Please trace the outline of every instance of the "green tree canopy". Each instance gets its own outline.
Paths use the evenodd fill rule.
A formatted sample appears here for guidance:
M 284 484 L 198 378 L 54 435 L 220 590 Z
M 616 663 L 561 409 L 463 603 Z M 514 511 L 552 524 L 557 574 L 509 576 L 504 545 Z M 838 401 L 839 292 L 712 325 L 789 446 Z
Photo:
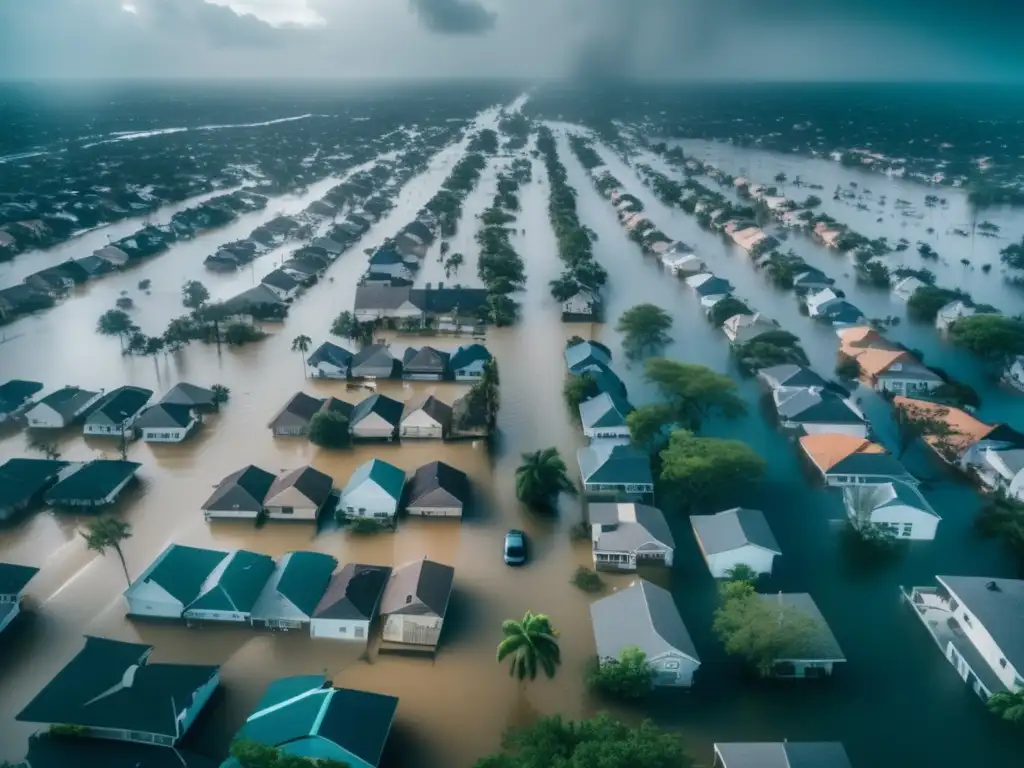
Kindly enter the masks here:
M 88 549 L 104 556 L 108 550 L 112 550 L 118 555 L 127 581 L 130 587 L 131 580 L 120 543 L 132 537 L 130 524 L 112 517 L 103 516 L 92 520 L 87 525 L 86 530 L 78 532 L 86 542 Z
M 752 310 L 742 301 L 730 296 L 719 301 L 712 307 L 708 313 L 708 319 L 715 327 L 720 327 L 730 318 L 736 315 L 749 315 L 753 314 Z
M 713 630 L 724 645 L 727 653 L 741 657 L 754 666 L 762 676 L 769 676 L 773 672 L 777 659 L 800 658 L 809 648 L 820 628 L 814 619 L 786 604 L 759 596 L 748 581 L 731 581 L 720 586 L 722 601 L 714 616 Z
M 587 681 L 589 688 L 617 697 L 629 699 L 639 699 L 652 692 L 656 672 L 641 649 L 632 646 L 623 649 L 619 659 L 605 659 L 595 663 L 588 671 Z
M 668 360 L 664 358 L 653 358 L 646 361 L 645 376 L 648 381 L 656 385 L 663 396 L 673 408 L 679 422 L 695 431 L 700 429 L 706 420 L 715 414 L 734 419 L 746 412 L 746 406 L 736 391 L 736 385 L 729 377 L 715 372 L 705 366 Z
M 201 282 L 194 280 L 190 280 L 185 283 L 182 288 L 182 302 L 185 307 L 193 310 L 197 310 L 208 302 L 210 298 L 210 294 L 208 290 Z
M 808 359 L 806 353 L 800 345 L 798 337 L 791 333 L 780 329 L 761 334 L 747 342 L 736 345 L 733 350 L 739 365 L 747 371 L 755 371 L 776 365 L 787 364 L 808 365 Z
M 666 332 L 672 325 L 672 318 L 665 310 L 653 304 L 646 303 L 635 306 L 623 312 L 615 329 L 623 335 L 623 346 L 631 356 L 642 355 L 645 351 L 662 347 L 672 340 Z
M 528 678 L 534 681 L 539 667 L 548 678 L 553 678 L 561 662 L 558 633 L 553 627 L 548 616 L 527 611 L 522 621 L 506 620 L 502 625 L 503 638 L 497 648 L 496 657 L 499 664 L 509 657 L 512 659 L 509 671 L 510 675 L 521 680 Z
M 579 376 L 568 375 L 563 386 L 563 396 L 572 416 L 578 418 L 578 410 L 581 403 L 600 394 L 595 378 L 589 373 L 585 373 Z
M 686 430 L 679 429 L 672 433 L 668 445 L 660 454 L 662 464 L 661 479 L 679 489 L 691 504 L 698 504 L 708 500 L 725 491 L 753 483 L 761 479 L 766 468 L 766 461 L 744 442 L 719 438 L 699 437 Z
M 122 310 L 118 309 L 112 309 L 103 313 L 97 321 L 97 332 L 102 335 L 119 337 L 121 341 L 122 351 L 124 350 L 124 341 L 126 337 L 139 330 L 132 322 L 128 314 Z
M 1008 245 L 1000 251 L 1000 257 L 1002 262 L 1007 266 L 1013 269 L 1024 269 L 1024 237 L 1021 242 Z
M 331 335 L 337 336 L 341 338 L 358 339 L 362 337 L 362 332 L 361 325 L 356 319 L 352 311 L 344 310 L 333 321 L 330 330 Z
M 999 359 L 1004 359 L 1024 354 L 1024 320 L 996 315 L 986 315 L 982 314 L 961 318 L 954 323 L 950 330 L 950 336 L 953 341 L 977 356 Z
M 960 299 L 970 303 L 970 297 L 960 290 L 943 288 L 932 285 L 925 285 L 917 289 L 907 301 L 908 312 L 910 316 L 921 320 L 934 321 L 940 309 L 953 300 Z
M 989 710 L 1003 719 L 1016 724 L 1024 724 L 1024 688 L 1013 692 L 1001 691 L 996 693 L 988 699 Z
M 213 401 L 215 408 L 219 409 L 219 406 L 229 401 L 230 395 L 230 389 L 224 385 L 218 384 L 211 385 L 211 390 L 213 394 Z
M 249 740 L 239 739 L 231 743 L 230 754 L 242 768 L 349 768 L 349 763 L 328 759 L 315 759 L 289 755 L 274 747 Z
M 648 720 L 634 728 L 603 713 L 594 718 L 577 722 L 564 720 L 559 716 L 541 718 L 528 728 L 507 732 L 503 740 L 503 752 L 478 760 L 474 768 L 692 768 L 694 763 L 677 736 L 663 731 Z
M 315 414 L 310 421 L 309 440 L 316 445 L 329 448 L 340 448 L 348 446 L 350 440 L 349 421 L 343 414 L 329 411 Z
M 640 407 L 629 413 L 625 419 L 630 432 L 631 441 L 634 446 L 644 450 L 654 450 L 667 440 L 666 428 L 671 427 L 675 420 L 675 414 L 673 408 L 666 404 L 648 404 Z
M 553 498 L 563 492 L 571 494 L 577 493 L 575 487 L 568 477 L 566 466 L 556 447 L 551 447 L 534 452 L 522 454 L 523 463 L 516 469 L 516 488 L 517 498 L 527 506 L 538 509 L 544 509 L 549 507 Z

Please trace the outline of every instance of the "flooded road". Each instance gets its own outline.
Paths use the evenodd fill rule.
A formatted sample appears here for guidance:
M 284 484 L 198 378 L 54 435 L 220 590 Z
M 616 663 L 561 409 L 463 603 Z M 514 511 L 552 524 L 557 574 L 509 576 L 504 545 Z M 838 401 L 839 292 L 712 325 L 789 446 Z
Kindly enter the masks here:
M 0 666 L 0 760 L 20 758 L 32 726 L 13 722 L 14 715 L 81 647 L 83 633 L 153 642 L 157 659 L 222 664 L 222 690 L 187 741 L 195 750 L 219 755 L 270 681 L 280 676 L 326 672 L 339 684 L 399 696 L 397 722 L 384 759 L 389 768 L 462 768 L 498 746 L 502 730 L 543 714 L 590 715 L 602 707 L 629 718 L 641 712 L 681 731 L 702 761 L 710 763 L 710 743 L 717 740 L 843 740 L 856 766 L 1010 764 L 1013 747 L 1001 728 L 963 687 L 897 594 L 897 585 L 930 583 L 936 572 L 1009 574 L 998 546 L 974 539 L 970 522 L 979 500 L 971 489 L 940 478 L 926 493 L 943 519 L 936 541 L 914 545 L 892 566 L 862 572 L 845 560 L 839 545 L 840 499 L 807 480 L 791 440 L 775 432 L 760 414 L 756 384 L 739 381 L 751 413 L 737 422 L 711 424 L 708 433 L 742 438 L 770 461 L 766 487 L 738 493 L 735 503 L 764 509 L 784 553 L 766 590 L 811 591 L 850 660 L 826 686 L 771 686 L 744 680 L 709 633 L 715 591 L 681 510 L 666 508 L 677 542 L 676 567 L 662 578 L 672 589 L 704 663 L 693 692 L 654 699 L 631 711 L 596 700 L 583 689 L 583 669 L 594 650 L 586 596 L 568 582 L 577 565 L 589 563 L 588 546 L 571 540 L 568 528 L 581 517 L 581 501 L 563 496 L 558 516 L 528 513 L 514 498 L 514 473 L 522 452 L 556 445 L 575 476 L 575 450 L 585 442 L 562 402 L 564 341 L 574 333 L 609 343 L 634 405 L 656 400 L 638 365 L 627 366 L 614 325 L 621 311 L 646 300 L 664 307 L 674 318 L 668 357 L 702 363 L 739 378 L 723 336 L 705 321 L 696 297 L 626 237 L 560 134 L 558 152 L 577 191 L 581 222 L 598 232 L 594 258 L 609 272 L 606 325 L 562 324 L 547 285 L 562 271 L 547 214 L 548 181 L 541 162 L 533 161 L 533 182 L 522 186 L 514 243 L 528 272 L 517 326 L 489 330 L 486 342 L 500 364 L 502 400 L 494 446 L 479 441 L 358 446 L 347 450 L 322 450 L 300 438 L 273 438 L 265 424 L 296 390 L 359 400 L 343 383 L 304 380 L 301 358 L 289 350 L 293 337 L 306 333 L 319 345 L 338 311 L 349 309 L 368 259 L 362 250 L 397 232 L 437 190 L 461 152 L 461 145 L 442 150 L 398 195 L 396 208 L 329 268 L 325 279 L 296 300 L 285 323 L 267 326 L 270 338 L 239 349 L 194 344 L 177 354 L 147 359 L 120 356 L 118 341 L 94 334 L 96 317 L 145 276 L 153 280 L 153 294 L 138 299 L 137 322 L 152 331 L 183 311 L 177 292 L 215 245 L 250 232 L 250 220 L 235 233 L 220 229 L 191 256 L 172 250 L 131 275 L 111 276 L 50 311 L 8 326 L 9 341 L 0 345 L 0 372 L 45 382 L 48 390 L 67 383 L 109 388 L 131 383 L 163 392 L 178 381 L 229 386 L 232 400 L 192 439 L 178 446 L 131 445 L 128 458 L 142 463 L 139 485 L 120 500 L 115 511 L 134 526 L 124 549 L 130 572 L 137 576 L 170 542 L 219 548 L 244 547 L 276 556 L 293 549 L 321 550 L 345 562 L 397 564 L 426 556 L 455 566 L 455 589 L 438 656 L 431 660 L 378 655 L 296 633 L 272 634 L 241 628 L 195 629 L 131 622 L 124 619 L 123 575 L 115 559 L 88 552 L 76 531 L 81 519 L 42 511 L 0 534 L 0 560 L 42 567 L 28 591 L 31 614 L 7 643 Z M 273 471 L 311 463 L 344 485 L 355 466 L 375 456 L 410 470 L 435 458 L 469 473 L 479 502 L 463 521 L 403 520 L 395 534 L 360 536 L 298 524 L 205 523 L 199 507 L 222 476 L 250 462 Z M 644 202 L 651 217 L 667 234 L 693 244 L 711 268 L 737 285 L 737 293 L 800 336 L 816 368 L 827 374 L 834 364 L 835 334 L 799 315 L 794 298 L 767 285 L 742 253 L 698 228 L 692 217 L 659 204 L 628 166 L 600 145 L 612 172 Z M 539 680 L 521 689 L 493 659 L 502 621 L 530 609 L 548 613 L 561 633 L 563 664 L 555 681 Z M 492 203 L 498 158 L 466 201 L 457 239 L 467 258 L 455 282 L 475 283 L 475 216 Z M 513 526 L 528 532 L 534 558 L 526 568 L 510 570 L 501 561 L 502 534 Z M 70 430 L 58 438 L 64 459 L 115 455 L 117 446 Z M 386 382 L 379 390 L 403 401 L 430 389 L 449 402 L 468 389 L 460 384 Z M 0 439 L 0 459 L 30 455 L 26 432 Z M 455 347 L 460 341 L 403 337 L 396 343 Z M 438 281 L 436 257 L 427 257 L 420 281 Z M 628 584 L 631 576 L 610 576 L 612 586 Z

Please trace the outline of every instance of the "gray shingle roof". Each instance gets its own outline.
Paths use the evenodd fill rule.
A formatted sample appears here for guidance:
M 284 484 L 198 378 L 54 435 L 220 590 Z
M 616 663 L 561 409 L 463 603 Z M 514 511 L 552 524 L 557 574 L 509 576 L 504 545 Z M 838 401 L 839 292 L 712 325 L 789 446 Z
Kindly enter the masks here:
M 622 650 L 630 646 L 637 646 L 651 658 L 671 650 L 676 650 L 699 662 L 699 657 L 672 597 L 668 591 L 643 579 L 638 579 L 634 584 L 592 604 L 590 608 L 598 655 L 602 658 L 619 658 Z
M 354 407 L 349 418 L 351 426 L 356 425 L 372 413 L 377 414 L 390 424 L 398 426 L 402 418 L 404 407 L 403 403 L 385 395 L 375 394 L 364 399 Z
M 452 407 L 432 395 L 426 395 L 406 402 L 404 406 L 402 416 L 402 422 L 412 414 L 421 410 L 445 428 L 452 422 Z
M 817 626 L 818 631 L 811 637 L 806 639 L 805 647 L 793 650 L 788 656 L 785 651 L 779 660 L 828 661 L 845 661 L 845 657 L 836 639 L 812 597 L 806 593 L 778 593 L 757 595 L 760 599 L 786 605 L 810 618 Z
M 1012 579 L 995 579 L 983 577 L 941 575 L 936 578 L 957 596 L 959 600 L 983 625 L 998 646 L 1005 658 L 1018 670 L 1024 669 L 1024 580 Z
M 403 356 L 403 366 L 406 371 L 417 370 L 443 374 L 447 369 L 451 353 L 427 346 L 418 349 L 411 347 L 406 350 Z
M 373 344 L 365 347 L 353 356 L 351 360 L 351 366 L 354 373 L 356 368 L 363 365 L 380 366 L 393 365 L 395 360 L 388 347 L 384 345 Z
M 130 386 L 123 386 L 112 391 L 103 398 L 93 412 L 87 417 L 86 424 L 118 424 L 136 413 L 146 404 L 153 394 L 152 390 Z
M 890 506 L 903 505 L 918 509 L 931 516 L 938 517 L 934 510 L 915 485 L 896 480 L 891 482 L 872 485 L 864 485 L 848 486 L 843 489 L 844 499 L 853 509 L 867 513 Z
M 602 529 L 595 545 L 596 549 L 611 551 L 634 551 L 641 546 L 652 541 L 658 542 L 670 548 L 674 548 L 674 538 L 661 510 L 648 505 L 629 503 L 593 503 L 588 506 L 588 516 L 592 525 L 599 525 Z
M 224 477 L 210 498 L 201 506 L 203 510 L 234 510 L 261 511 L 267 492 L 275 480 L 275 475 L 253 465 L 249 465 Z
M 608 441 L 597 441 L 591 445 L 578 450 L 577 457 L 582 477 L 586 483 L 612 484 L 654 484 L 648 455 L 629 445 L 612 444 Z
M 353 357 L 353 353 L 343 347 L 328 341 L 321 344 L 311 355 L 307 361 L 309 365 L 315 366 L 322 362 L 328 362 L 340 368 L 346 368 L 351 362 Z
M 318 507 L 325 503 L 330 496 L 333 488 L 333 478 L 310 466 L 305 466 L 285 472 L 276 477 L 267 492 L 264 501 L 266 502 L 282 492 L 293 487 Z
M 721 759 L 722 768 L 852 768 L 842 743 L 835 742 L 738 742 L 736 743 L 715 743 L 715 749 Z
M 440 507 L 463 506 L 468 500 L 470 486 L 468 476 L 459 470 L 443 462 L 435 461 L 419 467 L 408 484 L 406 494 L 409 506 Z
M 380 613 L 385 614 L 435 615 L 444 618 L 451 593 L 455 570 L 450 566 L 423 558 L 394 569 L 385 589 L 381 604 Z
M 214 402 L 214 394 L 212 390 L 201 387 L 185 382 L 181 382 L 173 387 L 162 397 L 160 402 L 171 404 L 181 404 L 193 406 L 212 406 Z
M 810 369 L 803 366 L 792 364 L 784 364 L 762 369 L 758 372 L 758 376 L 770 387 L 774 389 L 782 386 L 795 387 L 808 387 L 817 386 L 824 387 L 826 383 L 824 379 Z
M 633 409 L 632 405 L 620 395 L 606 392 L 601 393 L 579 404 L 579 413 L 582 425 L 587 428 L 610 427 L 624 426 L 626 422 L 626 417 Z
M 139 429 L 146 428 L 152 429 L 159 428 L 185 428 L 192 422 L 192 410 L 190 406 L 171 403 L 160 402 L 146 409 L 139 418 L 135 421 L 134 426 Z
M 706 554 L 711 555 L 734 550 L 751 544 L 781 555 L 781 550 L 772 532 L 764 515 L 760 510 L 735 508 L 710 515 L 690 515 L 691 524 Z
M 312 618 L 344 620 L 369 620 L 373 618 L 391 573 L 391 567 L 348 563 L 332 577 L 326 590 L 312 614 Z

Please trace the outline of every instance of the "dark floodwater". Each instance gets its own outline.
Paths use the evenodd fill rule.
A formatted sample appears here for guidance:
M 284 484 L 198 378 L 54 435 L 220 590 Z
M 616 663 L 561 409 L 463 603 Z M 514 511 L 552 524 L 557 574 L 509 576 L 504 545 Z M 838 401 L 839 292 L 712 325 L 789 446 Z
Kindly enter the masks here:
M 125 548 L 130 570 L 137 574 L 171 541 L 201 546 L 246 547 L 276 555 L 299 547 L 332 553 L 341 561 L 402 562 L 427 555 L 456 566 L 456 592 L 441 651 L 434 661 L 360 655 L 356 649 L 296 635 L 273 635 L 240 629 L 190 630 L 124 621 L 119 567 L 84 550 L 74 519 L 42 512 L 0 535 L 0 559 L 43 567 L 28 591 L 33 615 L 7 644 L 0 666 L 0 760 L 20 758 L 31 727 L 13 722 L 14 713 L 79 649 L 83 632 L 153 642 L 159 659 L 222 664 L 223 691 L 190 738 L 199 749 L 218 754 L 272 678 L 326 671 L 339 683 L 400 696 L 398 720 L 385 760 L 391 767 L 465 766 L 499 744 L 501 731 L 545 713 L 579 717 L 608 706 L 585 693 L 581 673 L 594 649 L 585 595 L 568 584 L 573 568 L 589 560 L 586 546 L 570 541 L 569 528 L 580 516 L 580 501 L 564 498 L 559 517 L 537 517 L 514 500 L 514 470 L 521 452 L 555 444 L 575 469 L 574 451 L 585 442 L 562 405 L 564 340 L 574 333 L 608 342 L 636 405 L 656 399 L 639 366 L 626 365 L 613 322 L 625 308 L 651 300 L 673 313 L 671 357 L 707 364 L 738 379 L 751 413 L 737 422 L 710 425 L 709 433 L 743 438 L 770 461 L 768 481 L 730 501 L 764 509 L 785 552 L 766 588 L 812 592 L 850 660 L 826 685 L 767 685 L 746 679 L 710 635 L 714 588 L 681 510 L 667 507 L 680 549 L 669 582 L 705 665 L 693 692 L 656 698 L 639 709 L 610 708 L 628 718 L 643 712 L 683 733 L 700 759 L 710 764 L 710 743 L 721 740 L 842 740 L 857 766 L 1012 765 L 1015 752 L 1010 736 L 964 688 L 913 615 L 898 601 L 898 585 L 930 583 L 935 573 L 1012 575 L 997 545 L 975 540 L 970 523 L 979 499 L 972 489 L 945 478 L 923 453 L 910 456 L 914 468 L 940 477 L 926 493 L 943 519 L 935 542 L 914 544 L 896 564 L 866 571 L 849 564 L 839 546 L 840 499 L 805 476 L 793 442 L 772 430 L 757 407 L 760 391 L 751 380 L 740 380 L 723 336 L 707 324 L 693 294 L 627 239 L 560 137 L 559 150 L 579 197 L 580 217 L 600 235 L 595 254 L 609 273 L 607 326 L 562 325 L 546 284 L 561 271 L 546 211 L 548 186 L 540 162 L 534 161 L 534 183 L 523 187 L 516 243 L 529 272 L 519 325 L 487 333 L 503 374 L 500 434 L 492 452 L 481 443 L 421 444 L 324 452 L 301 440 L 273 440 L 263 424 L 298 388 L 352 398 L 340 384 L 305 382 L 290 340 L 302 332 L 322 341 L 335 313 L 352 305 L 356 281 L 367 263 L 362 250 L 397 230 L 437 189 L 460 150 L 447 149 L 402 190 L 396 210 L 335 264 L 322 282 L 297 301 L 287 321 L 262 343 L 221 353 L 201 345 L 155 360 L 120 357 L 117 342 L 93 334 L 94 319 L 125 289 L 137 300 L 139 324 L 156 328 L 178 313 L 177 289 L 216 244 L 246 233 L 273 210 L 176 248 L 132 274 L 108 277 L 49 312 L 13 323 L 0 350 L 1 374 L 106 388 L 128 383 L 164 390 L 179 380 L 229 385 L 233 400 L 194 440 L 178 446 L 131 446 L 131 458 L 142 462 L 141 485 L 117 506 L 135 532 Z M 311 462 L 343 483 L 354 467 L 374 454 L 408 469 L 439 457 L 470 473 L 483 502 L 460 526 L 434 520 L 405 523 L 394 536 L 353 537 L 339 531 L 317 535 L 305 526 L 206 525 L 198 507 L 221 476 L 249 461 L 273 470 Z M 602 147 L 613 172 L 644 201 L 652 217 L 668 234 L 692 243 L 712 269 L 734 282 L 740 295 L 800 336 L 816 368 L 827 374 L 834 364 L 835 334 L 799 315 L 793 296 L 766 285 L 743 253 L 699 229 L 691 217 L 660 205 L 625 165 Z M 538 680 L 521 693 L 492 659 L 502 620 L 530 609 L 547 612 L 561 631 L 565 662 L 556 681 Z M 987 418 L 1004 417 L 1020 402 L 978 379 L 975 363 L 943 345 L 932 329 L 901 325 L 896 335 L 980 389 Z M 493 199 L 497 157 L 468 201 L 456 245 L 468 258 L 455 281 L 475 285 L 475 218 Z M 501 534 L 510 527 L 524 527 L 532 541 L 534 560 L 514 573 L 500 563 Z M 59 439 L 66 458 L 82 459 L 115 449 L 71 431 Z M 839 280 L 850 264 L 812 244 L 793 245 Z M 893 314 L 870 302 L 890 302 L 845 280 L 842 287 L 870 314 Z M 0 458 L 26 454 L 27 434 L 0 438 Z M 869 393 L 863 393 L 872 422 L 886 438 L 887 410 Z M 406 400 L 430 385 L 385 384 L 392 395 Z M 258 276 L 239 274 L 217 289 L 227 295 Z M 439 281 L 444 275 L 430 255 L 419 281 Z M 145 276 L 155 280 L 152 296 L 140 296 L 134 285 Z M 451 399 L 463 388 L 444 384 L 437 394 Z M 612 576 L 613 587 L 629 583 L 631 576 Z

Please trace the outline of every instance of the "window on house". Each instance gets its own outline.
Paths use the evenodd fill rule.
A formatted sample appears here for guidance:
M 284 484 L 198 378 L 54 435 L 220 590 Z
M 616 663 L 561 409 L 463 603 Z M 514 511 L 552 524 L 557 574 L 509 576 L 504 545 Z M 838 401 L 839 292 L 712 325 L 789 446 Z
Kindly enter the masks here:
M 357 638 L 363 638 L 365 632 L 364 628 L 360 626 L 354 628 L 354 636 Z
M 340 635 L 347 635 L 348 629 L 345 625 L 341 625 L 338 630 Z
M 282 507 L 281 510 L 281 514 L 288 515 L 294 514 L 294 508 L 292 507 Z
M 669 661 L 664 663 L 664 668 L 668 670 L 676 670 L 680 668 L 680 663 L 677 661 Z
M 949 601 L 950 610 L 955 612 L 959 608 L 959 604 L 956 599 L 951 597 Z
M 911 536 L 912 532 L 913 524 L 911 523 L 904 523 L 902 526 L 902 530 L 901 534 L 903 537 L 907 537 Z

